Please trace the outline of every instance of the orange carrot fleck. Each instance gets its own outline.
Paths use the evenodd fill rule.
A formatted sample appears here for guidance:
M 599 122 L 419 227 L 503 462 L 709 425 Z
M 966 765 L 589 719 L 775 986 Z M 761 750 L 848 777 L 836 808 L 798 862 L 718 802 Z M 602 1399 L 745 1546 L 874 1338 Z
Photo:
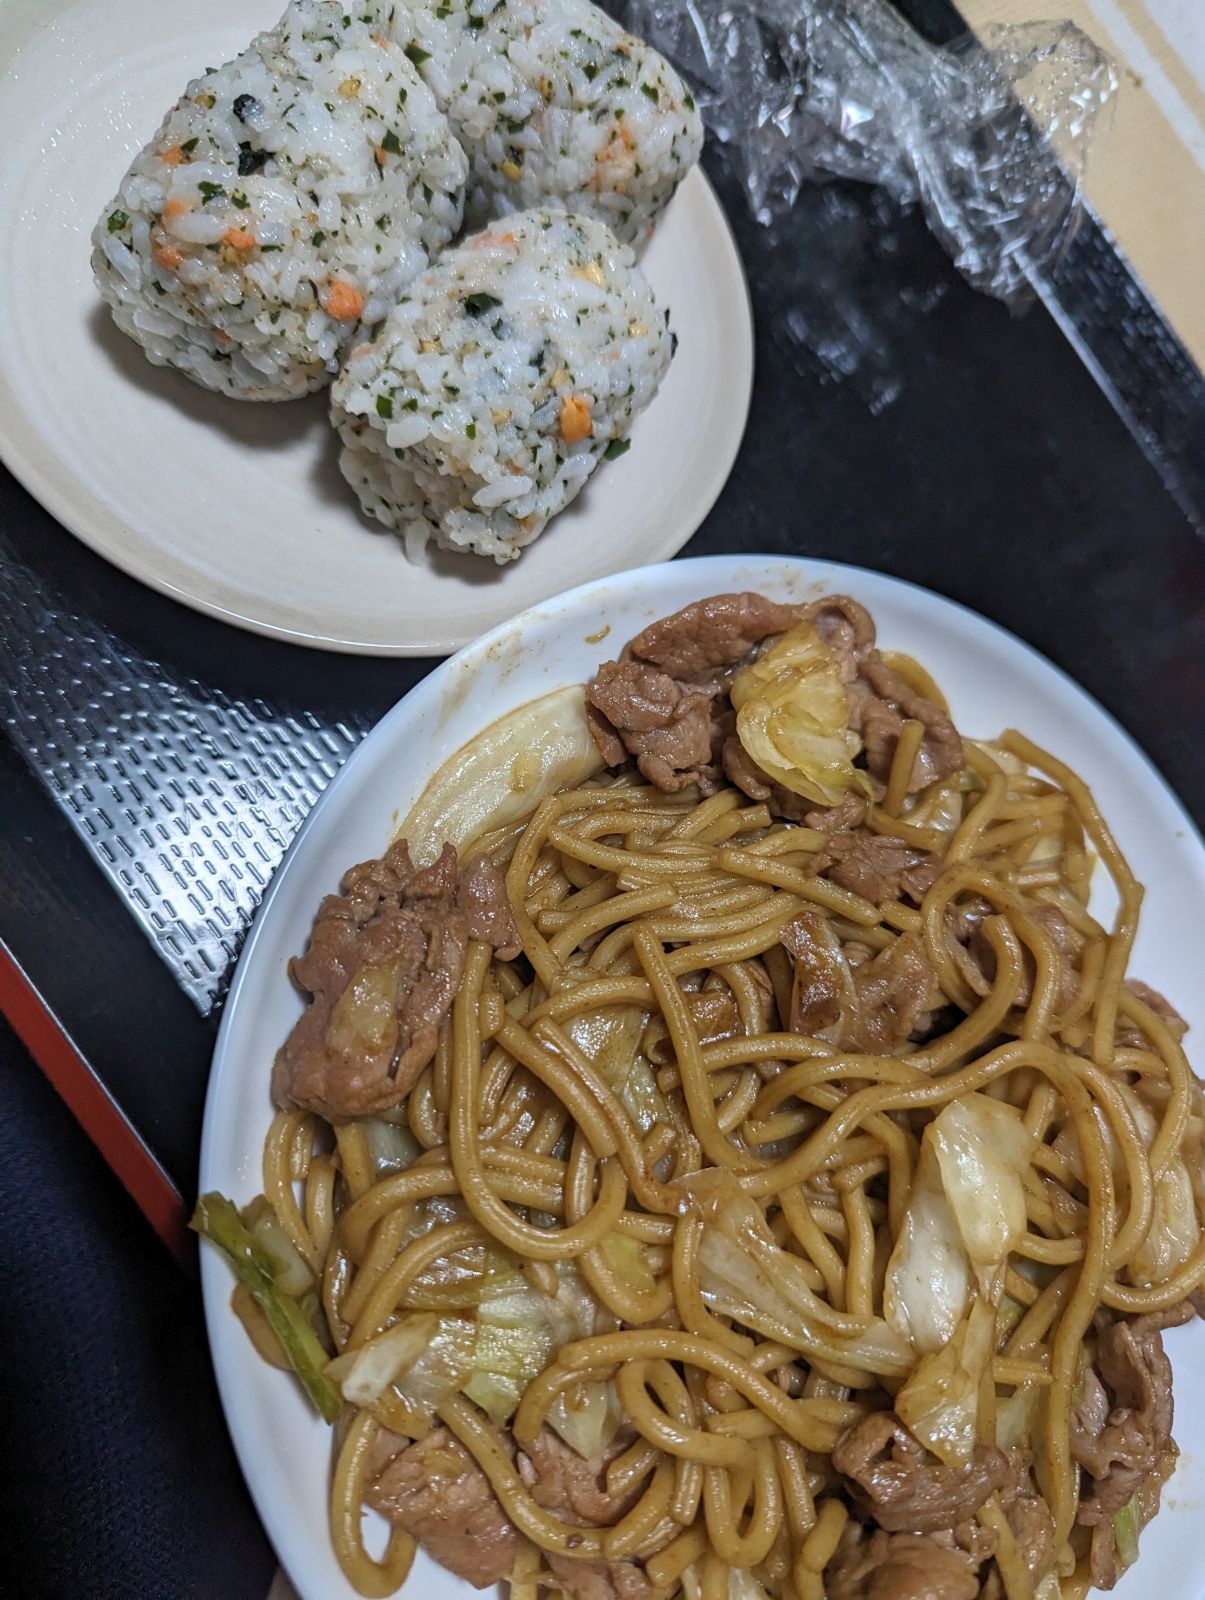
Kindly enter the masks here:
M 360 290 L 345 280 L 336 278 L 331 281 L 327 289 L 323 307 L 329 316 L 340 321 L 352 321 L 357 319 L 363 314 L 365 299 Z
M 191 203 L 177 197 L 171 197 L 164 204 L 162 214 L 164 218 L 170 220 L 187 213 L 193 209 Z
M 184 258 L 181 252 L 172 245 L 162 244 L 155 247 L 153 253 L 155 261 L 164 269 L 170 271 L 176 271 L 183 263 Z
M 163 152 L 161 159 L 169 166 L 178 166 L 184 162 L 184 153 L 181 145 L 177 144 Z
M 589 403 L 582 396 L 568 395 L 562 402 L 560 410 L 559 424 L 562 437 L 570 444 L 592 435 L 593 425 Z
M 226 230 L 222 237 L 222 242 L 239 251 L 249 251 L 255 248 L 257 243 L 256 237 L 253 232 L 232 226 Z
M 385 151 L 382 146 L 378 145 L 374 147 L 374 155 L 377 165 L 383 168 L 385 166 L 387 157 Z

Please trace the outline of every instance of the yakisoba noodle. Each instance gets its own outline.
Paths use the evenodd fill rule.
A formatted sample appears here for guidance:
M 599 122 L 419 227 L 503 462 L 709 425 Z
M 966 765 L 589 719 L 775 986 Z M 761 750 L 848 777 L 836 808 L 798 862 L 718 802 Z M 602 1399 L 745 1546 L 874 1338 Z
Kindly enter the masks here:
M 914 777 L 931 731 L 922 714 L 904 716 L 863 818 L 835 846 L 831 810 L 796 823 L 722 778 L 665 793 L 628 766 L 542 799 L 531 814 L 473 842 L 503 877 L 520 949 L 512 956 L 473 938 L 430 1059 L 388 1117 L 334 1121 L 293 1106 L 277 1112 L 264 1149 L 267 1246 L 295 1252 L 329 1365 L 319 1376 L 338 1405 L 331 1533 L 342 1571 L 361 1595 L 391 1595 L 408 1576 L 418 1534 L 441 1560 L 483 1583 L 495 1539 L 516 1600 L 564 1594 L 592 1600 L 843 1600 L 881 1595 L 1073 1600 L 1126 1566 L 1175 1459 L 1160 1328 L 1185 1319 L 1205 1272 L 1200 1183 L 1201 1100 L 1171 1007 L 1125 977 L 1143 895 L 1087 788 L 1060 760 L 1013 731 L 992 744 L 964 742 L 958 769 L 918 787 Z M 894 841 L 928 876 L 877 900 L 854 888 L 867 841 Z M 939 694 L 919 667 L 893 660 L 895 700 L 934 708 Z M 1087 908 L 1094 859 L 1114 882 L 1119 908 L 1107 928 Z M 369 1503 L 397 1519 L 382 1550 L 362 1516 Z M 441 1497 L 462 1516 L 464 1553 L 438 1515 Z M 405 1156 L 381 1162 L 382 1129 L 402 1130 Z M 459 1363 L 423 1373 L 452 1337 L 464 1340 Z M 367 1391 L 355 1386 L 376 1351 L 393 1353 Z M 970 1210 L 956 1167 L 979 1188 Z M 707 692 L 727 695 L 732 663 Z M 261 1349 L 280 1349 L 250 1316 Z M 442 840 L 410 840 L 429 859 Z M 832 855 L 855 865 L 831 881 Z

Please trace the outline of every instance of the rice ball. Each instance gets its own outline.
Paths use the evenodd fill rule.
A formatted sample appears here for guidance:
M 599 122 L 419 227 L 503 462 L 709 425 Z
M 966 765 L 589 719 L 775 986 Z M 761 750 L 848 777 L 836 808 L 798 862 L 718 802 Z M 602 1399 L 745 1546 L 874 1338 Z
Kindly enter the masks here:
M 342 442 L 341 469 L 365 511 L 402 536 L 409 556 L 416 560 L 429 540 L 445 548 L 479 552 L 501 563 L 514 559 L 582 489 L 601 463 L 625 453 L 632 421 L 652 400 L 669 366 L 676 342 L 631 249 L 594 218 L 536 209 L 508 216 L 459 244 L 414 282 L 372 340 L 355 347 L 332 392 L 332 419 Z
M 194 80 L 132 165 L 93 232 L 93 265 L 97 283 L 119 327 L 139 343 L 153 363 L 175 367 L 205 387 L 244 399 L 291 399 L 328 384 L 359 332 L 383 318 L 405 287 L 461 227 L 468 160 L 402 45 L 388 39 L 365 4 L 352 9 L 331 0 L 293 0 L 277 28 L 258 36 L 239 58 Z

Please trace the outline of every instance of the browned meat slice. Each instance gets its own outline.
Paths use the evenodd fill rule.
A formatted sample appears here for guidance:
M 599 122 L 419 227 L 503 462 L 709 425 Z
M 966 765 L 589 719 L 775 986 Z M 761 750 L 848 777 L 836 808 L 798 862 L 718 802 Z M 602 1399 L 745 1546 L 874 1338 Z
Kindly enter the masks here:
M 847 1525 L 823 1576 L 827 1600 L 975 1600 L 979 1593 L 977 1562 L 960 1550 L 943 1545 L 932 1538 L 912 1533 L 889 1534 L 879 1529 L 870 1531 L 852 1522 Z
M 523 1450 L 518 1465 L 536 1503 L 567 1521 L 581 1526 L 598 1527 L 610 1525 L 619 1520 L 640 1498 L 640 1486 L 622 1496 L 611 1496 L 605 1486 L 606 1469 L 630 1440 L 615 1446 L 599 1460 L 587 1461 L 562 1440 L 552 1429 L 545 1427 Z
M 1178 1041 L 1183 1039 L 1188 1030 L 1188 1023 L 1161 993 L 1143 982 L 1130 979 L 1123 986 L 1166 1023 L 1173 1037 Z M 1140 1028 L 1128 1018 L 1123 1018 L 1118 1022 L 1116 1039 L 1119 1046 L 1131 1048 L 1147 1048 L 1147 1042 Z
M 366 1475 L 368 1480 L 375 1479 L 396 1456 L 411 1445 L 412 1440 L 381 1426 L 374 1436 L 369 1453 Z
M 923 1036 L 929 1027 L 930 1013 L 942 1004 L 943 997 L 936 975 L 926 955 L 920 934 L 904 933 L 872 959 L 854 968 L 854 983 L 859 1005 L 847 1028 L 842 1042 L 853 1049 L 869 1053 L 889 1054 L 915 1036 Z
M 786 820 L 797 822 L 803 820 L 813 803 L 770 778 L 746 752 L 738 737 L 734 735 L 725 739 L 722 748 L 722 765 L 724 774 L 732 784 L 756 802 L 765 802 L 773 814 Z
M 380 859 L 353 866 L 343 879 L 343 894 L 323 899 L 305 955 L 291 963 L 291 976 L 312 998 L 275 1060 L 271 1085 L 275 1104 L 307 1107 L 332 1120 L 374 1114 L 399 1103 L 433 1056 L 441 1023 L 449 1011 L 462 975 L 469 938 L 481 937 L 512 956 L 519 947 L 502 880 L 489 862 L 481 858 L 459 873 L 456 851 L 448 844 L 432 867 L 416 871 L 402 839 Z
M 1072 1416 L 1070 1439 L 1072 1456 L 1092 1479 L 1091 1490 L 1081 1498 L 1077 1521 L 1090 1525 L 1098 1523 L 1125 1505 L 1157 1468 L 1171 1442 L 1173 1407 L 1170 1363 L 1163 1348 L 1161 1330 L 1189 1321 L 1195 1312 L 1187 1301 L 1164 1312 L 1115 1322 L 1100 1337 L 1095 1364 L 1085 1369 L 1083 1397 Z
M 1080 983 L 1080 966 L 1084 941 L 1055 906 L 1042 905 L 1033 909 L 1032 916 L 1053 944 L 1058 967 L 1055 1007 L 1057 1012 L 1064 1012 L 1078 996 Z M 973 967 L 982 974 L 983 984 L 976 992 L 986 993 L 996 974 L 996 954 L 982 924 L 971 933 L 966 949 Z M 1027 1006 L 1031 1000 L 1036 969 L 1032 955 L 1026 950 L 1023 975 L 1013 1003 L 1020 1007 Z
M 876 632 L 873 620 L 864 606 L 847 596 L 830 596 L 799 608 L 798 620 L 811 623 L 839 662 L 843 680 L 846 684 L 853 683 L 861 665 L 874 651 Z
M 587 689 L 590 727 L 605 763 L 615 767 L 627 752 L 650 782 L 673 791 L 694 782 L 710 793 L 724 777 L 779 816 L 835 834 L 857 827 L 865 815 L 863 798 L 856 795 L 833 807 L 818 807 L 777 784 L 748 757 L 735 739 L 724 740 L 733 725 L 728 690 L 735 673 L 753 657 L 760 643 L 800 622 L 812 623 L 837 660 L 849 703 L 849 727 L 862 738 L 873 780 L 885 781 L 900 732 L 909 718 L 921 721 L 925 731 L 909 785 L 915 791 L 964 767 L 962 743 L 948 716 L 889 667 L 875 649 L 875 625 L 864 608 L 848 597 L 834 596 L 805 605 L 782 605 L 754 593 L 718 595 L 695 603 L 645 629 L 625 646 L 618 661 L 604 663 Z
M 468 933 L 471 939 L 490 943 L 502 960 L 509 960 L 518 955 L 522 947 L 517 932 L 504 881 L 499 873 L 484 856 L 478 856 L 471 861 L 461 874 L 457 892 L 457 903 L 465 916 Z
M 696 782 L 714 787 L 713 738 L 712 697 L 705 689 L 682 684 L 662 670 L 637 661 L 605 662 L 587 687 L 587 697 L 596 714 L 590 725 L 604 760 L 614 754 L 613 735 L 625 752 L 635 757 L 641 774 L 658 787 L 671 793 Z
M 888 1533 L 931 1533 L 951 1528 L 972 1518 L 986 1500 L 1009 1480 L 1013 1470 L 1007 1455 L 995 1448 L 977 1444 L 972 1461 L 964 1468 L 951 1467 L 929 1453 L 891 1411 L 871 1414 L 839 1438 L 832 1454 L 833 1465 L 849 1481 L 852 1498 Z
M 741 666 L 765 638 L 787 631 L 799 617 L 798 607 L 779 604 L 757 593 L 720 594 L 694 603 L 648 627 L 629 642 L 622 656 L 652 664 L 678 680 L 705 686 L 711 693 L 723 687 L 734 668 Z
M 550 1570 L 570 1600 L 670 1600 L 676 1586 L 656 1587 L 642 1566 L 637 1561 L 622 1561 L 603 1564 L 577 1561 L 567 1557 L 552 1555 L 546 1558 Z
M 1031 1577 L 1036 1579 L 1045 1573 L 1053 1551 L 1054 1521 L 1048 1505 L 1044 1498 L 1033 1492 L 1015 1494 L 1005 1505 L 1006 1516 L 1019 1552 L 1024 1560 Z
M 792 1032 L 805 1035 L 816 1035 L 840 1021 L 846 982 L 824 912 L 808 908 L 784 928 L 781 938 L 784 946 L 793 957 L 794 973 L 789 1025 Z
M 727 988 L 689 993 L 684 997 L 701 1044 L 706 1044 L 733 1037 L 741 1032 L 739 1013 L 734 996 Z
M 618 1439 L 600 1460 L 586 1461 L 546 1426 L 519 1456 L 519 1469 L 537 1503 L 568 1523 L 581 1527 L 604 1527 L 618 1522 L 640 1499 L 643 1483 L 617 1497 L 606 1489 L 606 1468 L 631 1439 Z M 550 1569 L 572 1600 L 667 1600 L 674 1588 L 659 1589 L 654 1586 L 639 1562 L 632 1560 L 596 1564 L 553 1555 L 546 1558 Z
M 1019 1553 L 1035 1585 L 1048 1569 L 1053 1551 L 1054 1522 L 1047 1503 L 1035 1490 L 1031 1473 L 1032 1458 L 1028 1452 L 1017 1450 L 1010 1453 L 1015 1479 L 1000 1492 L 1000 1500 Z M 993 1565 L 984 1578 L 979 1600 L 1008 1600 L 999 1570 Z M 980 1527 L 979 1534 L 990 1534 L 990 1541 L 985 1550 L 985 1558 L 994 1554 L 997 1541 L 994 1533 Z
M 943 863 L 939 856 L 890 836 L 859 831 L 833 834 L 825 849 L 832 862 L 825 874 L 832 882 L 877 904 L 887 900 L 897 900 L 905 896 L 919 905 L 942 871 Z
M 1079 967 L 1085 941 L 1055 906 L 1040 905 L 1032 913 L 1034 919 L 1050 938 L 1055 950 L 1059 965 L 1059 976 L 1056 997 L 1056 1008 L 1061 1011 L 1070 1006 L 1078 996 L 1080 986 Z
M 919 720 L 926 729 L 908 785 L 910 793 L 961 771 L 966 763 L 961 740 L 948 714 L 909 686 L 876 652 L 860 663 L 859 676 L 848 688 L 852 728 L 862 736 L 870 771 L 878 780 L 887 781 L 898 738 L 906 720 Z
M 860 827 L 865 820 L 868 808 L 868 798 L 858 789 L 847 790 L 837 806 L 807 810 L 804 814 L 803 820 L 807 826 L 824 833 L 835 834 L 851 832 Z
M 370 1505 L 414 1536 L 434 1560 L 478 1589 L 492 1587 L 509 1574 L 519 1549 L 519 1537 L 496 1498 L 486 1476 L 462 1445 L 445 1429 L 439 1426 L 422 1441 L 410 1445 L 392 1458 L 370 1486 L 366 1497 Z
M 1094 1588 L 1111 1591 L 1125 1570 L 1117 1545 L 1113 1520 L 1109 1517 L 1091 1525 L 1089 1552 L 1089 1568 Z M 1175 1468 L 1178 1452 L 1173 1444 L 1165 1452 L 1136 1493 L 1137 1524 L 1140 1532 L 1159 1512 L 1162 1490 Z
M 623 741 L 610 721 L 587 698 L 585 710 L 587 725 L 600 756 L 606 766 L 612 768 L 621 766 L 629 756 Z
M 1124 1570 L 1119 1557 L 1111 1518 L 1107 1518 L 1092 1527 L 1089 1546 L 1089 1568 L 1092 1588 L 1108 1592 L 1114 1588 Z
M 713 596 L 653 624 L 625 646 L 618 661 L 604 662 L 587 687 L 589 726 L 604 762 L 614 767 L 630 754 L 648 781 L 672 793 L 693 783 L 709 794 L 722 783 L 721 749 L 733 726 L 726 690 L 732 676 L 765 637 L 785 631 L 795 620 L 796 610 L 751 593 Z

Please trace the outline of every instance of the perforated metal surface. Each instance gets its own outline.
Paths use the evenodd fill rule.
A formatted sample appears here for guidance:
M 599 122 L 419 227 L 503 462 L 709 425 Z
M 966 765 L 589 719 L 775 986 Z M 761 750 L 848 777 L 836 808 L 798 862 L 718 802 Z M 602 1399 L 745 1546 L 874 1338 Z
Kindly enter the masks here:
M 95 620 L 71 610 L 51 581 L 29 565 L 0 537 L 0 589 L 4 596 L 4 624 L 0 632 L 0 707 L 15 744 L 62 809 L 193 1002 L 206 1014 L 220 997 L 250 918 L 299 823 L 367 728 L 364 721 L 322 723 L 314 714 L 280 715 L 262 701 L 235 700 L 142 655 Z

